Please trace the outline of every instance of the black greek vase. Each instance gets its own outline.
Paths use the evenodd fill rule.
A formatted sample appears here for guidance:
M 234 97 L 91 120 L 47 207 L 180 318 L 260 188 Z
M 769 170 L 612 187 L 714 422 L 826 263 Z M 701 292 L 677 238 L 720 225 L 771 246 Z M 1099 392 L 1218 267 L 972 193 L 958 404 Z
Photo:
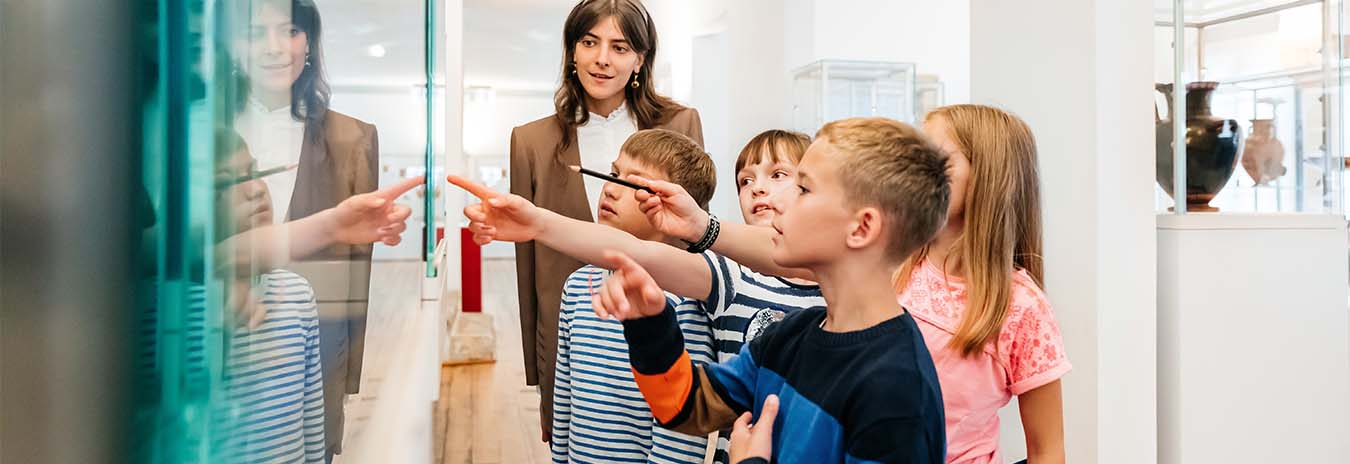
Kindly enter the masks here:
M 1187 211 L 1204 212 L 1218 212 L 1209 203 L 1226 184 L 1234 172 L 1239 161 L 1242 144 L 1242 130 L 1237 120 L 1212 116 L 1209 99 L 1219 82 L 1194 82 L 1186 85 L 1186 204 Z M 1165 120 L 1157 117 L 1155 111 L 1156 129 L 1156 180 L 1167 193 L 1173 195 L 1173 117 Z M 1172 84 L 1156 84 L 1155 88 L 1164 94 L 1168 102 L 1168 109 L 1172 108 Z

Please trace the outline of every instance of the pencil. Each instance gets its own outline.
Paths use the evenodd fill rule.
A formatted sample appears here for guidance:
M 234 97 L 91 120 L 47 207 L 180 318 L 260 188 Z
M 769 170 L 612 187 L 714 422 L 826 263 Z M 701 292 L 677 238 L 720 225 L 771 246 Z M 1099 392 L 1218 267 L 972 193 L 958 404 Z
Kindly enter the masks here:
M 221 180 L 216 183 L 216 189 L 227 188 L 239 184 L 247 182 L 298 168 L 298 164 L 291 164 L 259 171 L 255 171 L 245 175 L 232 179 Z
M 654 195 L 657 194 L 652 189 L 612 176 L 584 168 L 580 166 L 572 165 L 568 167 L 574 171 L 610 182 L 625 186 L 633 189 L 645 191 Z

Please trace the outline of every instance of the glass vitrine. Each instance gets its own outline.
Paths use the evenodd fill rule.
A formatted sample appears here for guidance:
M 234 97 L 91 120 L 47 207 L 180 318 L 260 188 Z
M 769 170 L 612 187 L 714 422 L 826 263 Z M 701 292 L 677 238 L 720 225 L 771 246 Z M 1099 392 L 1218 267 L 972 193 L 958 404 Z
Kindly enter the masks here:
M 836 60 L 821 60 L 797 69 L 793 73 L 793 124 L 795 130 L 812 135 L 826 122 L 850 117 L 869 116 L 881 116 L 911 123 L 915 123 L 916 103 L 916 76 L 914 63 L 902 63 Z
M 1342 93 L 1344 74 L 1341 0 L 1159 0 L 1155 2 L 1155 107 L 1158 210 L 1177 212 L 1239 212 L 1342 213 L 1344 201 L 1343 170 L 1346 163 L 1342 116 L 1345 102 Z M 1172 194 L 1177 179 L 1184 179 L 1185 208 L 1177 208 Z M 1171 143 L 1179 138 L 1186 143 Z

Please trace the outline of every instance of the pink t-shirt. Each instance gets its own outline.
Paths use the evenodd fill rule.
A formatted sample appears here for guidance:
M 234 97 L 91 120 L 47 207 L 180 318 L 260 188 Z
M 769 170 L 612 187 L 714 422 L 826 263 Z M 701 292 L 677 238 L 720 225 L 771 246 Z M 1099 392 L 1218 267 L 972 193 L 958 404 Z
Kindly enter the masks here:
M 945 407 L 948 463 L 1003 463 L 999 446 L 999 411 L 1011 398 L 1057 380 L 1070 370 L 1071 366 L 1065 354 L 1061 334 L 1046 296 L 1024 271 L 1015 272 L 1011 293 L 1011 305 L 996 344 L 987 344 L 982 355 L 967 358 L 948 346 L 954 336 L 966 307 L 966 291 L 964 281 L 957 276 L 950 276 L 927 261 L 914 271 L 908 286 L 899 297 L 900 303 L 910 311 L 923 334 L 937 370 Z

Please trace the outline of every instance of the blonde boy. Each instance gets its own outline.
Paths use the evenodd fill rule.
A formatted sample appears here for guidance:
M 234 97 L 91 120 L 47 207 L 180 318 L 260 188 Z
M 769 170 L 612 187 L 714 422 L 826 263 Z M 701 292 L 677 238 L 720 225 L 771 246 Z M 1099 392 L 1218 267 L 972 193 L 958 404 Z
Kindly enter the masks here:
M 857 118 L 833 122 L 822 128 L 798 167 L 798 194 L 775 206 L 772 260 L 780 267 L 805 269 L 814 276 L 826 298 L 827 308 L 796 311 L 745 346 L 737 357 L 719 364 L 694 363 L 685 352 L 673 309 L 647 270 L 622 253 L 606 253 L 606 265 L 617 270 L 595 296 L 594 308 L 599 316 L 622 319 L 637 382 L 659 423 L 676 430 L 698 435 L 729 426 L 741 414 L 759 411 L 769 399 L 782 411 L 774 425 L 772 457 L 783 463 L 890 462 L 942 464 L 945 460 L 945 429 L 941 394 L 932 360 L 912 317 L 896 301 L 890 277 L 901 262 L 935 235 L 945 220 L 949 189 L 944 156 L 910 126 L 883 118 Z

